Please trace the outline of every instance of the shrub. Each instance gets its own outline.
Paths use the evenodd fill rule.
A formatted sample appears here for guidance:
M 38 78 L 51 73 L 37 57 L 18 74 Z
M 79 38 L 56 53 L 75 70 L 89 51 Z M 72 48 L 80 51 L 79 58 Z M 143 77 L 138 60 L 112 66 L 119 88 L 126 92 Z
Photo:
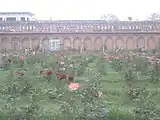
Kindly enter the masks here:
M 109 110 L 108 117 L 107 116 L 106 120 L 141 120 L 139 119 L 135 119 L 135 117 L 134 113 L 126 112 L 128 111 L 123 111 L 119 109 L 115 109 L 117 108 L 113 109 L 113 108 Z

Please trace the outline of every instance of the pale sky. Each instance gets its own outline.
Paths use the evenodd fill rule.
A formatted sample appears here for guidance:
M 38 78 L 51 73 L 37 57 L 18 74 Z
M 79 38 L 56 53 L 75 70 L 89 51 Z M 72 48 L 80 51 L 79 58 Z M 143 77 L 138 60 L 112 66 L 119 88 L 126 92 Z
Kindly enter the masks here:
M 117 15 L 119 19 L 123 20 L 128 18 L 130 16 L 134 19 L 144 19 L 151 14 L 151 13 L 160 11 L 160 0 L 1 0 L 0 5 L 0 12 L 31 12 L 35 14 L 37 19 L 49 19 L 50 17 L 54 20 L 84 20 L 82 19 L 87 20 L 101 19 L 101 16 L 106 14 L 110 14 L 111 13 Z

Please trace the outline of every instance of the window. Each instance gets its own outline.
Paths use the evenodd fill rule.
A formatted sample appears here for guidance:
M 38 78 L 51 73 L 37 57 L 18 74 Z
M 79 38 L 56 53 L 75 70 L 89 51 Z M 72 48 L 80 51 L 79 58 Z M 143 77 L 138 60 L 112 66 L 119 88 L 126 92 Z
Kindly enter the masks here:
M 7 16 L 6 21 L 16 21 L 16 17 L 8 17 Z
M 49 47 L 51 51 L 56 51 L 60 50 L 60 40 L 59 39 L 55 39 L 53 40 L 49 40 Z
M 21 17 L 21 21 L 25 21 L 25 17 Z
M 0 20 L 1 21 L 4 19 L 1 17 Z

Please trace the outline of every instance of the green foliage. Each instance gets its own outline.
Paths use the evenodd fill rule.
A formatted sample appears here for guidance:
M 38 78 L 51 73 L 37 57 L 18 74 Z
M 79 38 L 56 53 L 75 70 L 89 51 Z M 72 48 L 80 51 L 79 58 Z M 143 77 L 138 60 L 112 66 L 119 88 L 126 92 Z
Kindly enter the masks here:
M 140 95 L 134 100 L 136 104 L 136 106 L 134 110 L 137 118 L 140 118 L 142 120 L 156 120 L 160 119 L 160 115 L 159 112 L 160 114 L 160 109 L 156 104 L 156 103 L 149 98 L 153 97 L 152 93 L 149 92 L 145 89 L 143 89 L 140 93 Z
M 117 109 L 111 109 L 108 114 L 108 116 L 106 120 L 139 120 L 141 119 L 136 119 L 134 113 L 130 113 L 126 111 L 122 111 L 122 110 L 115 108 Z
M 128 69 L 129 70 L 125 71 L 125 75 L 124 78 L 127 82 L 136 80 L 136 77 L 132 70 Z
M 114 60 L 112 60 L 112 65 L 114 69 L 118 72 L 120 72 L 122 70 L 123 66 L 124 65 L 122 60 L 116 59 Z
M 97 72 L 101 74 L 102 75 L 106 75 L 106 65 L 105 61 L 101 58 L 102 59 L 98 59 L 96 63 Z
M 150 73 L 151 80 L 155 83 L 159 82 L 160 78 L 160 65 L 158 63 L 155 63 L 154 67 L 153 65 L 153 68 Z
M 160 98 L 157 96 L 159 93 L 157 89 L 156 94 L 144 92 L 145 90 L 140 86 L 146 87 L 149 83 L 148 87 L 154 90 L 155 84 L 150 87 L 150 83 L 144 80 L 151 78 L 158 83 L 159 73 L 159 69 L 147 65 L 147 60 L 140 57 L 135 57 L 134 61 L 127 60 L 122 57 L 116 58 L 111 58 L 112 63 L 106 63 L 102 54 L 98 56 L 89 55 L 73 56 L 62 57 L 58 59 L 52 55 L 47 55 L 25 56 L 25 60 L 20 63 L 18 58 L 14 58 L 14 62 L 11 64 L 7 70 L 0 73 L 3 77 L 1 81 L 1 96 L 0 101 L 2 105 L 1 106 L 0 119 L 5 120 L 75 120 L 144 120 L 151 120 L 152 117 L 154 120 L 159 119 L 159 114 L 158 102 L 153 100 L 152 98 Z M 60 72 L 65 74 L 69 74 L 74 73 L 74 82 L 78 82 L 80 84 L 80 88 L 72 92 L 68 87 L 69 84 L 68 79 L 61 80 L 55 79 L 51 76 L 40 75 L 40 71 L 45 68 L 50 68 L 55 75 L 55 72 Z M 67 69 L 64 71 L 60 70 L 62 66 Z M 66 65 L 59 65 L 62 60 Z M 74 67 L 69 67 L 72 63 Z M 25 75 L 21 75 L 22 72 Z M 113 69 L 110 67 L 111 65 Z M 124 92 L 124 88 L 126 88 Z M 113 71 L 116 70 L 117 72 Z
M 100 90 L 100 77 L 98 74 L 92 73 L 91 73 L 88 77 L 83 86 L 85 87 L 80 90 L 73 92 L 73 96 L 70 96 L 68 100 L 62 105 L 58 113 L 57 114 L 55 119 L 62 119 L 67 118 L 65 119 L 70 119 L 75 120 L 73 119 L 79 120 L 83 119 L 88 120 L 98 120 L 96 119 L 102 120 L 106 117 L 107 113 L 107 109 L 106 104 L 104 99 L 100 97 L 98 97 L 98 93 Z
M 24 106 L 18 109 L 11 109 L 8 114 L 7 118 L 10 120 L 35 120 L 39 118 L 39 112 L 41 112 L 37 110 L 39 110 L 39 105 L 35 103 L 32 103 L 26 106 Z

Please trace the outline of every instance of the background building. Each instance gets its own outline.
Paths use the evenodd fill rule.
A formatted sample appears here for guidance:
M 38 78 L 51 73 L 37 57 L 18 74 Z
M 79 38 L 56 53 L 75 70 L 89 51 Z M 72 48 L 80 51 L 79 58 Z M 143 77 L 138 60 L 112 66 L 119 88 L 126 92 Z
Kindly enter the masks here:
M 34 49 L 39 48 L 40 50 L 47 49 L 51 51 L 57 51 L 62 48 L 63 50 L 72 49 L 77 50 L 100 51 L 104 50 L 105 47 L 107 51 L 114 51 L 118 48 L 127 49 L 143 48 L 152 50 L 156 48 L 160 42 L 160 21 L 117 21 L 95 20 L 34 20 L 34 14 L 27 12 L 18 12 L 2 13 L 1 11 L 0 16 L 1 21 L 0 24 L 0 50 L 6 49 L 14 51 L 15 50 L 22 50 L 26 48 L 30 48 Z
M 0 21 L 25 21 L 34 20 L 34 16 L 36 16 L 32 13 L 28 12 L 0 12 Z

